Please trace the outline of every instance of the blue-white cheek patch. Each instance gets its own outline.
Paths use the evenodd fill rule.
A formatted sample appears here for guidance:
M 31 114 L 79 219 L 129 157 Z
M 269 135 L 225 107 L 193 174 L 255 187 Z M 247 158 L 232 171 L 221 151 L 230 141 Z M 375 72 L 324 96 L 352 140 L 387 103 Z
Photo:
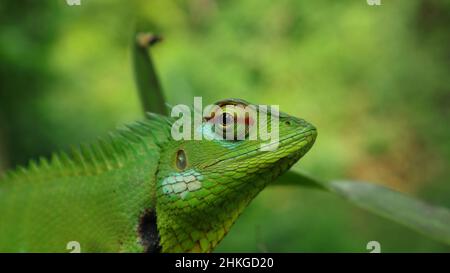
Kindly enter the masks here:
M 198 190 L 202 187 L 201 181 L 203 180 L 203 176 L 199 173 L 194 170 L 190 170 L 180 173 L 173 173 L 162 181 L 162 190 L 164 194 L 174 195 L 179 195 L 183 200 L 188 193 Z

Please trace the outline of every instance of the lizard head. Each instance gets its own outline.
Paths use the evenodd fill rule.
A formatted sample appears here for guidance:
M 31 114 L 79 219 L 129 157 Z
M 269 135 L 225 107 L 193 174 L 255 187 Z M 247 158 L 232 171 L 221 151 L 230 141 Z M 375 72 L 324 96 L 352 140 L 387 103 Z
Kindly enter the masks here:
M 314 143 L 317 133 L 315 127 L 306 121 L 266 107 L 253 105 L 241 100 L 229 99 L 217 103 L 210 115 L 204 118 L 191 129 L 195 132 L 200 132 L 204 138 L 200 140 L 188 140 L 170 141 L 161 148 L 161 156 L 157 178 L 156 192 L 157 222 L 162 250 L 169 252 L 209 252 L 216 246 L 229 230 L 242 211 L 265 186 L 286 171 L 304 155 Z M 268 131 L 272 135 L 272 139 L 267 138 Z M 268 127 L 263 133 L 262 127 Z

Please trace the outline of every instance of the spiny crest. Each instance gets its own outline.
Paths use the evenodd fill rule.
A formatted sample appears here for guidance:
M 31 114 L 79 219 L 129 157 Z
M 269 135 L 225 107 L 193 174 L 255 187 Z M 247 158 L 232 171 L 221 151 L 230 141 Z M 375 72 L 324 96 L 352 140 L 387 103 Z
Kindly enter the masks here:
M 63 152 L 53 153 L 49 162 L 45 157 L 40 157 L 38 161 L 30 160 L 27 169 L 21 166 L 13 170 L 7 171 L 1 178 L 2 183 L 15 180 L 32 180 L 41 179 L 49 176 L 53 177 L 57 176 L 78 175 L 95 175 L 106 171 L 123 167 L 129 160 L 133 160 L 146 151 L 150 149 L 154 149 L 168 140 L 170 133 L 171 119 L 166 117 L 148 112 L 146 119 L 127 125 L 122 129 L 117 129 L 113 132 L 110 132 L 107 137 L 98 138 L 96 142 L 92 144 L 82 144 L 78 147 L 72 146 L 69 153 Z

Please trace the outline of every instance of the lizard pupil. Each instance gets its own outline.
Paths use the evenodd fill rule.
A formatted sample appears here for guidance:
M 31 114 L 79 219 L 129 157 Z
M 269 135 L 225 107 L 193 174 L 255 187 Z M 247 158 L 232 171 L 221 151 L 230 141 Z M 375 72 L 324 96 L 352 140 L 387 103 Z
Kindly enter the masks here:
M 176 157 L 176 165 L 178 169 L 183 170 L 186 168 L 187 163 L 186 156 L 184 150 L 178 150 Z
M 222 125 L 225 126 L 226 126 L 232 123 L 234 119 L 234 117 L 229 113 L 223 113 L 222 118 Z

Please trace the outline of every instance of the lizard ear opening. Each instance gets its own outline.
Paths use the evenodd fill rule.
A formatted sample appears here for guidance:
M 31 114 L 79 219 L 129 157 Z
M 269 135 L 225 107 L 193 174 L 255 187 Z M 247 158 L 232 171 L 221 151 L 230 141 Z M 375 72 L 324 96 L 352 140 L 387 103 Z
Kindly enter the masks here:
M 176 167 L 180 170 L 184 170 L 186 168 L 187 162 L 186 156 L 184 150 L 178 150 L 176 156 Z

